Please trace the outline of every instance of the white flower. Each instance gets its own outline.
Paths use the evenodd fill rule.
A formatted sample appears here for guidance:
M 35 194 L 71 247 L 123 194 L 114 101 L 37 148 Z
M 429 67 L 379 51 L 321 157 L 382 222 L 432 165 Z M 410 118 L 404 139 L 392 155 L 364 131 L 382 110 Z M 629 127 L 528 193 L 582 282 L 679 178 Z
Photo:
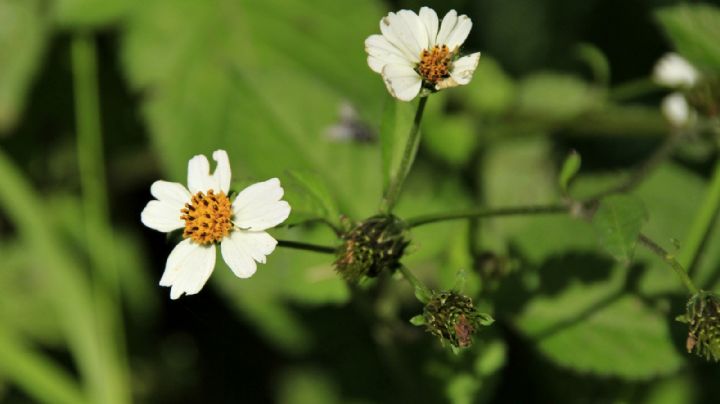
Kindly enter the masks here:
M 256 262 L 265 263 L 267 257 L 274 249 L 278 242 L 264 231 L 279 224 L 289 216 L 290 205 L 281 199 L 284 192 L 277 178 L 254 184 L 241 191 L 232 202 L 228 196 L 231 178 L 231 171 L 227 153 L 223 149 L 213 152 L 213 159 L 218 163 L 215 172 L 211 175 L 208 159 L 202 155 L 193 156 L 188 165 L 188 189 L 181 184 L 164 181 L 157 181 L 151 185 L 151 193 L 156 199 L 148 202 L 141 215 L 142 224 L 162 232 L 169 232 L 183 228 L 183 240 L 170 253 L 160 282 L 161 286 L 171 287 L 171 299 L 177 299 L 184 293 L 188 295 L 199 293 L 214 269 L 216 258 L 216 244 L 220 244 L 221 253 L 224 260 L 236 276 L 247 279 L 256 272 Z
M 664 98 L 661 105 L 661 109 L 664 115 L 671 125 L 678 128 L 686 126 L 694 120 L 696 115 L 695 111 L 691 108 L 683 94 L 676 92 L 668 95 Z
M 698 81 L 700 77 L 700 73 L 696 70 L 694 66 L 681 56 L 675 53 L 666 53 L 656 64 L 654 69 L 653 76 L 655 82 L 664 86 L 676 88 L 682 87 L 686 88 L 693 87 Z
M 458 58 L 459 49 L 468 36 L 472 26 L 471 20 L 465 15 L 458 16 L 455 10 L 448 11 L 440 25 L 436 12 L 428 7 L 422 7 L 418 15 L 409 10 L 401 10 L 396 13 L 391 12 L 380 21 L 381 35 L 372 35 L 365 40 L 365 49 L 368 54 L 368 64 L 373 71 L 381 74 L 391 95 L 403 101 L 410 101 L 420 93 L 422 87 L 435 91 L 450 87 L 468 84 L 478 64 L 480 56 L 479 52 Z

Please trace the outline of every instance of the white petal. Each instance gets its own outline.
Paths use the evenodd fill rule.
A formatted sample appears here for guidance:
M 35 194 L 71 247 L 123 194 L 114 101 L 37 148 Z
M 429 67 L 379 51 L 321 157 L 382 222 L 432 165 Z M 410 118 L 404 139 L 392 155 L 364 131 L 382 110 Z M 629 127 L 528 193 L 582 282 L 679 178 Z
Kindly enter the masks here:
M 396 14 L 391 12 L 381 20 L 380 25 L 381 31 L 384 37 L 397 48 L 401 51 L 405 58 L 409 61 L 413 63 L 419 62 L 420 53 L 422 49 L 420 49 L 417 41 L 414 37 L 414 33 L 405 23 L 404 19 Z
M 411 63 L 402 53 L 400 50 L 391 43 L 382 35 L 372 35 L 365 40 L 365 49 L 368 54 L 368 63 L 372 70 L 380 74 L 383 66 L 387 64 L 406 64 L 410 65 Z
M 213 158 L 217 163 L 217 165 L 213 176 L 216 184 L 219 190 L 227 194 L 229 193 L 230 184 L 231 180 L 231 172 L 229 160 L 226 150 L 216 150 L 213 154 Z
M 181 184 L 173 182 L 163 181 L 155 181 L 151 187 L 151 194 L 158 200 L 172 204 L 181 208 L 191 199 L 191 195 L 187 189 Z
M 418 57 L 422 52 L 423 50 L 428 48 L 429 39 L 426 27 L 424 23 L 415 12 L 408 10 L 401 10 L 396 13 L 404 22 L 408 30 L 411 34 L 410 38 L 414 47 L 409 49 L 416 51 Z
M 285 220 L 289 216 L 291 208 L 287 202 L 281 200 L 284 192 L 277 177 L 269 180 L 251 185 L 240 192 L 233 202 L 233 211 L 234 215 L 233 220 L 237 227 L 246 230 L 261 231 L 276 226 Z
M 419 14 L 420 19 L 423 23 L 427 32 L 428 38 L 428 42 L 427 49 L 432 48 L 436 44 L 436 40 L 438 31 L 438 27 L 439 23 L 437 14 L 433 9 L 426 7 L 421 7 Z
M 480 57 L 480 51 L 460 58 L 453 62 L 452 70 L 449 74 L 458 85 L 465 85 L 469 83 L 475 70 L 477 67 Z
M 231 172 L 227 153 L 223 150 L 218 150 L 213 153 L 213 159 L 218 163 L 214 173 L 210 175 L 210 169 L 208 159 L 203 155 L 196 155 L 189 161 L 188 168 L 188 187 L 191 193 L 194 194 L 201 191 L 206 192 L 211 189 L 217 192 L 222 191 L 228 194 L 231 177 Z
M 382 73 L 384 80 L 389 91 L 394 97 L 403 101 L 409 101 L 416 97 L 421 90 L 422 80 L 415 70 L 408 66 L 392 64 L 384 66 Z
M 248 278 L 254 274 L 257 268 L 256 261 L 262 263 L 266 263 L 266 256 L 274 251 L 277 241 L 265 232 L 248 232 L 239 230 L 233 232 L 221 242 L 221 251 L 223 258 L 235 275 L 241 278 Z
M 682 127 L 688 124 L 692 117 L 692 111 L 683 94 L 679 93 L 672 93 L 664 98 L 661 105 L 661 110 L 668 121 L 675 127 Z
M 216 250 L 214 245 L 209 245 L 203 246 L 193 242 L 189 239 L 185 239 L 175 247 L 168 257 L 165 270 L 160 281 L 160 286 L 171 286 L 171 299 L 178 299 L 183 293 L 190 295 L 198 293 L 202 288 L 209 278 L 215 266 L 216 254 Z
M 439 45 L 443 44 L 447 44 L 447 39 L 454 29 L 456 25 L 457 21 L 457 12 L 454 10 L 450 10 L 443 18 L 441 22 L 440 29 L 437 36 L 435 43 Z
M 141 214 L 141 222 L 148 227 L 163 232 L 169 232 L 184 227 L 185 223 L 181 218 L 181 211 L 182 205 L 178 206 L 166 201 L 152 200 L 146 205 Z
M 675 53 L 667 53 L 658 61 L 654 69 L 654 80 L 659 84 L 670 87 L 691 87 L 696 84 L 699 79 L 700 73 L 685 59 L 681 56 Z
M 449 49 L 454 50 L 462 45 L 466 39 L 472 27 L 472 21 L 466 15 L 462 15 L 458 17 L 455 27 L 443 43 L 447 45 Z

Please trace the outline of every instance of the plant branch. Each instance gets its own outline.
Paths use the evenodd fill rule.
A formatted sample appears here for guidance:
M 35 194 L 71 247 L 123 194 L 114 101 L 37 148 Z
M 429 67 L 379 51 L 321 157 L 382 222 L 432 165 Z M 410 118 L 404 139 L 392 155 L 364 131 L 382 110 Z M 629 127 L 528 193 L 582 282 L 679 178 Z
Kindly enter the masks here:
M 278 246 L 288 248 L 309 251 L 328 254 L 335 254 L 337 250 L 336 248 L 332 247 L 318 245 L 300 242 L 284 240 L 278 240 Z
M 692 295 L 698 292 L 697 288 L 689 277 L 684 267 L 677 261 L 673 255 L 669 253 L 663 248 L 645 235 L 641 233 L 638 238 L 639 242 L 665 261 L 674 271 L 678 277 Z
M 402 274 L 405 279 L 413 286 L 416 292 L 416 298 L 418 293 L 418 292 L 422 293 L 424 298 L 429 299 L 432 294 L 429 288 L 416 277 L 412 273 L 408 268 L 403 265 L 400 265 L 399 270 Z
M 410 228 L 417 227 L 422 225 L 445 221 L 464 219 L 494 217 L 520 215 L 567 213 L 569 209 L 566 205 L 556 204 L 558 205 L 536 205 L 501 208 L 487 208 L 455 212 L 425 215 L 409 219 L 406 222 Z

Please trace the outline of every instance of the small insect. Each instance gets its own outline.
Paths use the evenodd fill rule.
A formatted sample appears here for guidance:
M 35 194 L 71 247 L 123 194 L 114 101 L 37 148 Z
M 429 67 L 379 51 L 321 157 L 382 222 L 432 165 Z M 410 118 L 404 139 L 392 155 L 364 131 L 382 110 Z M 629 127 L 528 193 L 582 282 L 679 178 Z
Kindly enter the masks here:
M 353 141 L 363 143 L 371 143 L 375 141 L 377 137 L 375 133 L 366 123 L 362 121 L 358 113 L 351 103 L 344 101 L 339 105 L 339 112 L 340 118 L 339 122 L 329 127 L 325 130 L 325 134 L 329 139 L 337 141 Z

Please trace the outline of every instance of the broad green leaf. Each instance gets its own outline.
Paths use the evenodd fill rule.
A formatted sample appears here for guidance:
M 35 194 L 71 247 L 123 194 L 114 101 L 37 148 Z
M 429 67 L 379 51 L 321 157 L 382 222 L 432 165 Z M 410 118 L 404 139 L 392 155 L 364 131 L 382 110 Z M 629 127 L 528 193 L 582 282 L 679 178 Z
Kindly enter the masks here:
M 565 160 L 561 169 L 559 177 L 559 182 L 560 188 L 563 192 L 567 194 L 569 185 L 579 171 L 581 167 L 581 156 L 573 149 Z
M 47 44 L 48 30 L 47 18 L 44 14 L 44 2 L 37 0 L 0 0 L 0 133 L 7 131 L 16 123 L 24 108 L 25 100 L 31 84 L 40 65 L 42 55 Z
M 602 99 L 598 90 L 591 88 L 588 84 L 573 76 L 554 73 L 538 73 L 525 78 L 519 85 L 518 114 L 533 120 L 550 123 L 561 123 L 577 117 L 581 114 L 601 104 Z
M 412 127 L 415 113 L 418 101 L 412 102 L 404 102 L 389 98 L 386 98 L 386 102 L 381 124 L 380 131 L 382 158 L 383 188 L 387 188 L 393 178 L 407 173 L 400 173 L 400 164 L 403 157 L 408 138 L 409 133 Z
M 695 4 L 691 5 L 680 5 L 661 9 L 656 13 L 656 17 L 674 45 L 679 52 L 697 66 L 711 70 L 720 70 L 720 7 L 708 4 Z
M 583 373 L 589 372 L 597 375 L 619 377 L 630 380 L 646 380 L 662 375 L 672 374 L 684 363 L 684 359 L 675 345 L 667 324 L 669 317 L 650 308 L 639 298 L 626 295 L 615 295 L 599 301 L 577 316 L 563 315 L 574 310 L 572 301 L 568 301 L 563 305 L 549 301 L 537 301 L 525 312 L 520 320 L 520 327 L 525 330 L 535 329 L 528 336 L 535 340 L 539 350 L 556 363 Z
M 292 208 L 291 215 L 286 224 L 290 224 L 310 219 L 324 219 L 332 223 L 337 224 L 340 216 L 339 210 L 333 196 L 323 180 L 317 173 L 304 170 L 288 170 L 286 173 L 286 180 L 282 182 L 286 192 L 285 199 L 289 202 Z
M 615 195 L 604 198 L 601 203 L 593 218 L 593 224 L 597 231 L 601 243 L 609 253 L 622 262 L 628 263 L 632 260 L 637 240 L 642 224 L 647 218 L 647 212 L 641 200 L 635 196 L 627 195 Z

